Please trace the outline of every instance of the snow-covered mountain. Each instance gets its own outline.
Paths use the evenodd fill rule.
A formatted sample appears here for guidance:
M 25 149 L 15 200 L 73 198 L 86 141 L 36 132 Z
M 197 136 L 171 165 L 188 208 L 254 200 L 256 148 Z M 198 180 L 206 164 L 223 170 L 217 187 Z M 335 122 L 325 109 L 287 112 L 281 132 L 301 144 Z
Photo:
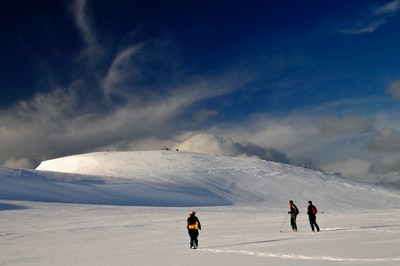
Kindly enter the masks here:
M 323 209 L 367 208 L 371 209 L 394 208 L 400 206 L 400 196 L 398 192 L 346 179 L 342 177 L 304 168 L 256 159 L 227 157 L 177 151 L 136 151 L 134 152 L 102 152 L 74 155 L 42 162 L 36 170 L 0 168 L 0 199 L 17 200 L 29 200 L 53 202 L 144 206 L 210 206 L 243 205 L 261 206 L 271 208 L 286 206 L 287 201 L 291 199 L 303 206 L 309 200 L 313 200 Z

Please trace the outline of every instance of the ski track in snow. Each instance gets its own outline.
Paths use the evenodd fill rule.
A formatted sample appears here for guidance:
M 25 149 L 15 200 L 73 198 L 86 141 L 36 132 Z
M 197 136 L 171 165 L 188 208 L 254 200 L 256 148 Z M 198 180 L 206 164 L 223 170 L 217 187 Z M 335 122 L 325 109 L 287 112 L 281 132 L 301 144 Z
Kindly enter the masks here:
M 288 254 L 268 253 L 260 252 L 245 250 L 236 250 L 214 249 L 205 248 L 203 249 L 197 249 L 200 251 L 216 253 L 232 253 L 242 255 L 276 258 L 290 260 L 299 260 L 322 261 L 326 261 L 349 262 L 360 262 L 371 263 L 378 262 L 385 263 L 400 262 L 400 257 L 390 258 L 372 258 L 374 259 L 366 258 L 345 258 L 341 257 L 321 256 L 308 256 L 296 254 Z

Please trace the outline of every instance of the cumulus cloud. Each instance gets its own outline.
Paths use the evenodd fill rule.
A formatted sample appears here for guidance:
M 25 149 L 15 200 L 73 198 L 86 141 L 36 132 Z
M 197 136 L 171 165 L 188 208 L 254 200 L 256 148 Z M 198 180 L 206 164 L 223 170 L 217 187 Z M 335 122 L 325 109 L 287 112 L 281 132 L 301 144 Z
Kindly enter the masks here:
M 391 188 L 400 189 L 400 159 L 391 157 L 376 157 L 372 162 L 368 160 L 356 159 L 350 159 L 341 161 L 333 162 L 322 167 L 328 172 L 331 173 L 339 174 L 346 177 L 350 177 L 354 179 L 362 182 L 366 182 Z
M 236 156 L 253 157 L 273 161 L 288 163 L 290 162 L 287 156 L 283 153 L 273 148 L 260 146 L 249 142 L 243 143 L 236 142 L 230 138 L 226 138 L 208 133 L 188 133 L 179 137 L 183 140 L 174 144 L 173 147 L 180 150 L 189 151 L 228 156 Z
M 318 123 L 318 127 L 322 136 L 337 136 L 351 134 L 360 134 L 373 131 L 374 129 L 373 122 L 369 119 L 364 118 L 359 116 L 348 116 L 341 119 L 334 117 L 329 117 L 321 119 Z
M 371 9 L 367 14 L 362 15 L 352 26 L 346 27 L 339 30 L 339 33 L 346 34 L 361 34 L 372 33 L 384 25 L 390 22 L 390 19 L 397 15 L 400 8 L 400 0 L 396 0 L 380 6 L 376 6 Z
M 366 177 L 367 179 L 369 175 L 369 168 L 370 164 L 369 161 L 365 160 L 357 159 L 349 159 L 340 161 L 332 162 L 331 162 L 323 166 L 323 167 L 327 172 L 332 173 L 336 173 L 342 175 L 342 176 L 353 177 L 360 180 L 366 181 Z
M 375 174 L 384 174 L 392 172 L 400 172 L 400 157 L 394 156 L 382 156 L 380 157 L 376 157 L 371 163 L 369 167 L 369 172 Z
M 370 142 L 366 144 L 367 149 L 376 152 L 396 152 L 400 151 L 400 132 L 397 131 L 393 129 L 388 129 L 388 128 L 380 131 Z
M 394 99 L 400 99 L 400 80 L 397 80 L 393 82 L 389 85 L 389 87 L 387 91 Z
M 375 181 L 375 183 L 380 185 L 385 186 L 389 188 L 400 189 L 400 172 L 398 171 L 396 172 L 394 172 L 388 173 L 384 175 L 379 175 Z

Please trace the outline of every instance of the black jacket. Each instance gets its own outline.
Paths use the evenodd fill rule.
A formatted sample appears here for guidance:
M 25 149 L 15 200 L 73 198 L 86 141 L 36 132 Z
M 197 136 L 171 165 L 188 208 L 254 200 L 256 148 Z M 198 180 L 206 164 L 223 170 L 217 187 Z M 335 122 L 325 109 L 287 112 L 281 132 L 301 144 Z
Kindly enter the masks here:
M 192 230 L 197 230 L 197 229 L 201 230 L 201 225 L 199 219 L 194 215 L 192 215 L 188 217 L 187 222 L 187 229 Z M 196 225 L 197 222 L 197 228 L 188 228 L 192 225 Z
M 296 205 L 295 204 L 291 204 L 289 213 L 293 215 L 298 215 L 299 213 L 299 211 Z
M 313 204 L 309 204 L 308 208 L 307 209 L 307 214 L 311 216 L 315 216 L 317 213 L 317 209 Z

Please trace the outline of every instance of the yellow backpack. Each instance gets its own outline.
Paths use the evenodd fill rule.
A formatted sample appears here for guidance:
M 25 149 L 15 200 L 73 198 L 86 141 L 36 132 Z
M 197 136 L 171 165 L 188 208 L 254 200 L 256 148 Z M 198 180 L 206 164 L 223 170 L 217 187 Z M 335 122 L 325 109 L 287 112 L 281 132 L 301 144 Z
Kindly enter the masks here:
M 188 229 L 198 229 L 198 222 L 197 220 L 194 224 L 190 224 L 188 225 Z

